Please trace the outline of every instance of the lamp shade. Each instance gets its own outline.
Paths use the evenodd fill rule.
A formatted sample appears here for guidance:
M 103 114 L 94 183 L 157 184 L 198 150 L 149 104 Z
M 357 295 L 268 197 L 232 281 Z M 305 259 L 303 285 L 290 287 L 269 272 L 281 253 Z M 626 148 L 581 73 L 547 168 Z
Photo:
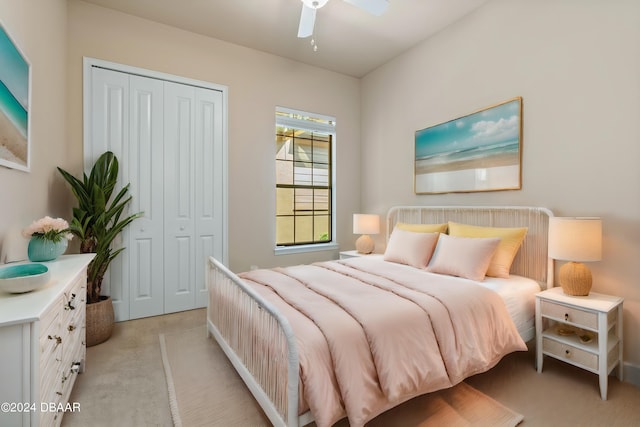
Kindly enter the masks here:
M 370 214 L 353 214 L 353 234 L 379 234 L 380 229 L 380 225 L 379 216 Z
M 588 217 L 551 217 L 549 220 L 549 231 L 548 254 L 550 258 L 568 261 L 582 262 L 597 261 L 601 260 L 602 254 L 602 224 L 600 218 Z

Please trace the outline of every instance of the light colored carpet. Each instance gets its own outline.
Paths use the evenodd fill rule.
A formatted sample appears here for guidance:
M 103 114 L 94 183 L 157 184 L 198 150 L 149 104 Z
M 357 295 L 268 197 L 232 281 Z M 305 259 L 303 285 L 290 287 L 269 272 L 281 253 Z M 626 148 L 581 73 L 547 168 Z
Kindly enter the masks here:
M 76 402 L 80 404 L 81 411 L 66 413 L 62 420 L 62 427 L 159 427 L 172 427 L 172 423 L 158 337 L 158 333 L 169 333 L 192 328 L 205 323 L 206 311 L 203 309 L 116 323 L 112 337 L 106 342 L 87 349 L 86 371 L 78 376 L 70 397 L 70 402 Z
M 500 403 L 463 382 L 452 388 L 433 393 L 415 398 L 378 416 L 367 425 L 373 427 L 407 427 L 411 426 L 422 427 L 470 427 L 510 427 L 518 425 L 523 419 L 522 415 L 516 413 Z
M 204 326 L 183 331 L 159 335 L 167 379 L 174 421 L 176 426 L 269 426 L 270 424 L 214 339 L 206 339 L 206 330 Z M 472 426 L 483 427 L 516 426 L 523 417 L 465 383 L 461 383 L 453 388 L 413 399 L 398 407 L 386 412 L 370 422 L 369 426 L 467 427 Z M 337 425 L 344 426 L 348 425 L 344 419 Z
M 160 334 L 160 345 L 163 352 L 164 369 L 167 374 L 170 401 L 174 397 L 176 404 L 171 405 L 175 427 L 216 426 L 267 426 L 271 425 L 231 364 L 215 341 L 206 337 L 205 325 L 176 333 Z
M 110 341 L 87 349 L 86 372 L 78 376 L 69 401 L 81 404 L 81 412 L 67 412 L 62 419 L 62 427 L 135 427 L 154 426 L 169 427 L 173 425 L 158 336 L 162 333 L 167 335 L 203 326 L 206 321 L 206 309 L 189 311 L 117 323 Z M 596 375 L 551 358 L 545 358 L 543 374 L 538 374 L 534 368 L 535 354 L 530 350 L 508 355 L 490 371 L 465 380 L 467 384 L 523 415 L 524 419 L 518 427 L 603 427 L 638 427 L 640 418 L 640 388 L 610 376 L 608 400 L 601 400 Z M 229 369 L 224 371 L 239 380 L 229 364 Z

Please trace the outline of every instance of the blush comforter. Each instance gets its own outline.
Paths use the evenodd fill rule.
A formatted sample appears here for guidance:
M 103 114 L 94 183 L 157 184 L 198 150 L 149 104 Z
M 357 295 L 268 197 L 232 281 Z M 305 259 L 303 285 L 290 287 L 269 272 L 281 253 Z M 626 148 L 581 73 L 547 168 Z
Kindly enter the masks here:
M 467 377 L 491 369 L 505 354 L 526 348 L 499 295 L 469 280 L 434 274 L 397 264 L 362 257 L 339 261 L 332 261 L 292 267 L 253 271 L 241 274 L 241 278 L 272 303 L 289 319 L 297 339 L 300 367 L 302 410 L 310 409 L 319 427 L 330 426 L 347 414 L 351 427 L 361 426 L 382 412 L 415 396 L 453 386 Z

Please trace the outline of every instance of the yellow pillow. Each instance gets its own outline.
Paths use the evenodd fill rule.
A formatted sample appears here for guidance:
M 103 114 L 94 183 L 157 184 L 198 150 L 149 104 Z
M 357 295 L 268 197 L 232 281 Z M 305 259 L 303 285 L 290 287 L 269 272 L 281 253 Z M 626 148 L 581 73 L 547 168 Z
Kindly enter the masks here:
M 496 251 L 493 256 L 486 275 L 493 277 L 508 278 L 511 265 L 523 241 L 528 229 L 526 227 L 518 228 L 492 227 L 485 227 L 449 222 L 449 235 L 461 237 L 499 237 L 501 240 Z
M 432 233 L 436 232 L 441 233 L 446 233 L 447 231 L 448 224 L 415 224 L 398 222 L 395 227 L 402 230 L 421 233 Z

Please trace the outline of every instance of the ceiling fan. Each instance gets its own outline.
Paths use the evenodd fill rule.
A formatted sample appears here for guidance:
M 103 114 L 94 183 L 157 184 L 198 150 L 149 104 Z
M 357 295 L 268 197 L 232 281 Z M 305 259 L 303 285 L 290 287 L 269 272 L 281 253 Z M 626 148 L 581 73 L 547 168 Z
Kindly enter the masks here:
M 303 4 L 298 32 L 298 38 L 305 38 L 313 35 L 315 21 L 316 11 L 325 5 L 329 0 L 301 0 Z M 360 8 L 376 16 L 380 16 L 386 11 L 388 4 L 388 0 L 342 0 L 352 5 Z

